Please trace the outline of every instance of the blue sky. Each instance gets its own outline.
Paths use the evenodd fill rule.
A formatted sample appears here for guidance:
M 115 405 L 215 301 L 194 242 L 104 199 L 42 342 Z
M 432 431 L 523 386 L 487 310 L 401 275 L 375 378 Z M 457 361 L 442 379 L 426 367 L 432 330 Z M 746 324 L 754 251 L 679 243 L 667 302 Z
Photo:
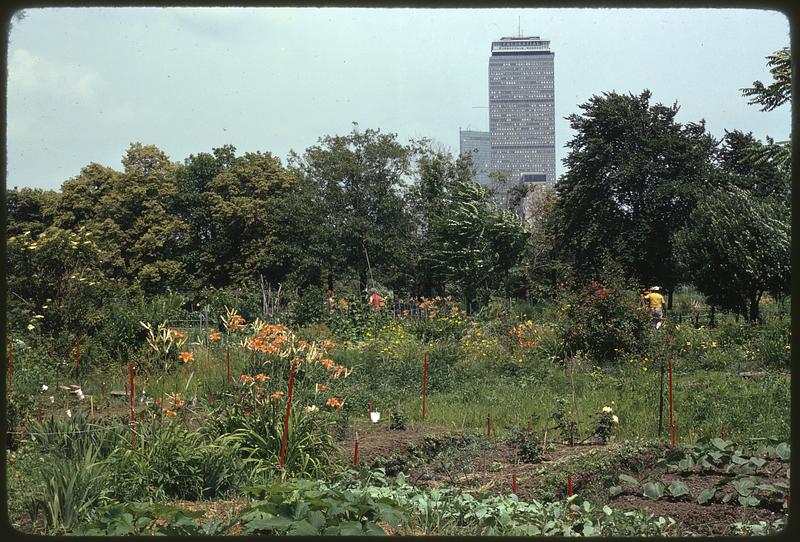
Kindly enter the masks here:
M 349 133 L 353 124 L 399 134 L 400 141 L 427 136 L 454 153 L 458 151 L 458 129 L 488 130 L 488 60 L 491 40 L 519 32 L 551 40 L 555 63 L 557 174 L 563 173 L 564 145 L 573 135 L 565 118 L 594 94 L 611 91 L 638 93 L 649 87 L 656 102 L 680 104 L 679 122 L 706 120 L 708 129 L 719 138 L 727 128 L 751 131 L 758 138 L 789 139 L 791 121 L 789 104 L 767 114 L 748 103 L 738 90 L 757 80 L 770 81 L 765 56 L 789 44 L 789 21 L 778 11 L 719 9 L 390 9 L 352 8 L 61 8 L 25 10 L 23 18 L 13 20 L 8 49 L 7 186 L 57 189 L 92 161 L 121 170 L 121 158 L 132 141 L 157 145 L 174 161 L 230 143 L 240 151 L 268 151 L 284 160 L 291 149 L 300 153 L 323 136 Z

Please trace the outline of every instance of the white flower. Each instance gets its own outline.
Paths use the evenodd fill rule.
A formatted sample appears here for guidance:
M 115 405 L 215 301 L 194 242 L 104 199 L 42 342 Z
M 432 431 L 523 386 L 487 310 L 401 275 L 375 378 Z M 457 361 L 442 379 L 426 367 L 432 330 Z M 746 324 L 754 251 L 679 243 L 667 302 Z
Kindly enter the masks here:
M 66 409 L 68 410 L 66 411 L 67 417 L 72 417 L 72 414 L 70 409 Z
M 84 395 L 82 391 L 82 390 L 79 389 L 77 392 L 77 396 L 79 400 L 83 400 L 85 396 Z
M 51 404 L 54 403 L 54 396 L 50 396 L 49 399 Z
M 618 419 L 617 415 L 612 415 L 612 421 L 614 424 L 618 424 L 619 423 L 619 419 Z
M 604 406 L 602 409 L 602 412 L 605 413 L 610 413 L 612 412 L 612 408 L 608 406 Z
M 305 412 L 315 412 L 319 411 L 319 408 L 315 405 L 309 405 L 311 406 L 306 406 L 304 409 Z
M 38 314 L 33 317 L 33 318 L 38 319 L 43 319 L 44 317 L 44 315 Z
M 50 388 L 45 384 L 42 384 L 41 389 L 42 392 L 46 391 Z
M 28 324 L 27 328 L 29 332 L 30 331 L 33 331 L 35 328 L 36 327 L 32 324 Z
M 380 420 L 380 416 L 381 418 L 380 412 L 374 411 L 376 412 L 370 412 L 370 418 L 373 424 L 374 423 L 378 423 Z

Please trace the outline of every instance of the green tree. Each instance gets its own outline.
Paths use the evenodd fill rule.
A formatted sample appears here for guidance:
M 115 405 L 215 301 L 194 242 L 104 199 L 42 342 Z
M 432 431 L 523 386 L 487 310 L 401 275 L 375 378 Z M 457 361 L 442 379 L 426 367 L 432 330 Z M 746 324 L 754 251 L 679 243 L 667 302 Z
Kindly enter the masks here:
M 432 238 L 432 228 L 435 221 L 441 218 L 449 206 L 454 188 L 462 184 L 470 182 L 474 169 L 471 156 L 463 155 L 454 159 L 451 154 L 431 145 L 430 141 L 422 140 L 414 143 L 415 172 L 414 181 L 405 196 L 414 220 L 414 235 L 409 238 L 411 259 L 414 272 L 414 291 L 430 298 L 435 293 L 444 295 L 445 277 L 439 272 L 434 260 L 435 244 Z
M 451 284 L 459 289 L 464 298 L 467 309 L 471 310 L 480 289 L 497 291 L 507 286 L 510 270 L 518 261 L 524 249 L 528 233 L 524 224 L 515 213 L 497 208 L 491 201 L 487 189 L 476 183 L 466 182 L 454 185 L 448 206 L 441 216 L 437 217 L 432 224 L 432 258 L 435 267 Z
M 370 268 L 374 275 L 395 289 L 406 288 L 411 281 L 407 240 L 412 232 L 412 221 L 403 197 L 404 178 L 408 171 L 410 150 L 398 142 L 395 134 L 383 134 L 378 130 L 360 131 L 357 126 L 347 136 L 327 136 L 320 139 L 319 144 L 308 148 L 301 158 L 294 156 L 293 165 L 318 188 L 323 211 L 319 218 L 330 235 L 324 258 L 331 273 L 338 274 L 352 272 L 357 274 L 361 283 L 366 285 Z
M 708 181 L 714 141 L 705 131 L 703 123 L 682 125 L 674 120 L 679 110 L 677 105 L 650 104 L 651 93 L 646 90 L 637 96 L 608 93 L 594 97 L 580 106 L 583 112 L 567 117 L 577 135 L 566 145 L 571 149 L 565 161 L 568 170 L 557 183 L 558 245 L 562 255 L 572 262 L 580 275 L 590 276 L 596 273 L 600 264 L 609 255 L 620 262 L 626 275 L 642 283 L 659 283 L 671 292 L 679 279 L 672 244 L 672 234 L 681 227 L 693 206 L 698 193 Z
M 6 191 L 6 229 L 7 235 L 18 235 L 29 230 L 33 235 L 38 235 L 53 223 L 60 197 L 59 193 L 47 190 L 27 188 L 18 189 L 14 188 Z
M 791 100 L 791 81 L 792 77 L 791 54 L 789 47 L 785 47 L 767 56 L 767 64 L 770 68 L 770 72 L 773 78 L 772 83 L 766 85 L 759 80 L 753 81 L 753 86 L 740 89 L 743 95 L 751 98 L 748 103 L 752 105 L 762 105 L 761 110 L 767 112 L 777 108 Z
M 778 295 L 788 291 L 791 275 L 791 244 L 790 223 L 791 211 L 785 200 L 776 197 L 754 198 L 752 192 L 733 186 L 722 189 L 716 189 L 703 196 L 691 214 L 687 225 L 674 236 L 680 260 L 689 271 L 692 281 L 708 298 L 711 303 L 743 315 L 751 322 L 759 321 L 759 301 L 766 290 Z

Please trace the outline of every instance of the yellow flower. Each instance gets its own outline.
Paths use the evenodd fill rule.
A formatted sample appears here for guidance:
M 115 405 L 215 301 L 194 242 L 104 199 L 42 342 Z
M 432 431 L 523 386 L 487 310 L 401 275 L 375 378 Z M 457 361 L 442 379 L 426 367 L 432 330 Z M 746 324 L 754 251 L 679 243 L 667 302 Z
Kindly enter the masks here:
M 28 324 L 27 328 L 30 332 L 31 331 L 35 329 L 35 326 L 32 324 Z
M 711 343 L 711 347 L 714 348 L 718 347 L 717 346 L 717 341 L 712 341 Z
M 610 413 L 612 412 L 612 408 L 608 406 L 604 406 L 602 409 L 602 412 L 605 413 Z
M 304 409 L 305 412 L 310 412 L 308 413 L 320 411 L 319 410 L 319 408 L 315 405 L 309 405 L 311 406 L 306 406 Z
M 643 369 L 643 372 L 647 372 L 648 370 L 648 368 L 646 367 L 641 368 Z
M 612 415 L 612 421 L 614 424 L 618 424 L 619 423 L 619 419 L 618 419 L 617 415 Z
M 791 348 L 789 344 L 787 344 L 786 346 L 785 344 L 785 349 L 787 350 L 791 350 L 789 349 Z

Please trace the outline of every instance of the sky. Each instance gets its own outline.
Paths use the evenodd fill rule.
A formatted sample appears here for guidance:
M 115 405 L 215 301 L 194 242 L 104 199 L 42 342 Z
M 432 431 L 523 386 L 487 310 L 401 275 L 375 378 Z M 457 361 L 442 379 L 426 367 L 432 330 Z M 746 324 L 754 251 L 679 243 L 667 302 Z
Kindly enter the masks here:
M 556 141 L 557 176 L 564 172 L 565 145 L 574 135 L 566 119 L 593 95 L 609 91 L 638 94 L 646 88 L 653 92 L 651 103 L 679 104 L 678 122 L 706 121 L 707 129 L 718 138 L 727 130 L 740 129 L 762 140 L 768 135 L 779 141 L 790 138 L 791 113 L 789 104 L 765 114 L 739 91 L 756 80 L 771 81 L 765 56 L 790 44 L 788 18 L 776 11 L 729 9 L 552 9 L 530 8 L 482 9 L 265 8 L 32 8 L 11 19 L 7 64 L 7 187 L 31 187 L 57 190 L 93 161 L 122 171 L 121 160 L 131 143 L 154 144 L 175 161 L 231 143 L 239 152 L 269 151 L 284 162 L 291 149 L 300 154 L 324 136 L 349 134 L 354 125 L 398 134 L 399 141 L 425 137 L 456 154 L 459 150 L 459 129 L 488 130 L 488 65 L 491 41 L 504 36 L 533 35 L 550 40 L 555 56 Z

